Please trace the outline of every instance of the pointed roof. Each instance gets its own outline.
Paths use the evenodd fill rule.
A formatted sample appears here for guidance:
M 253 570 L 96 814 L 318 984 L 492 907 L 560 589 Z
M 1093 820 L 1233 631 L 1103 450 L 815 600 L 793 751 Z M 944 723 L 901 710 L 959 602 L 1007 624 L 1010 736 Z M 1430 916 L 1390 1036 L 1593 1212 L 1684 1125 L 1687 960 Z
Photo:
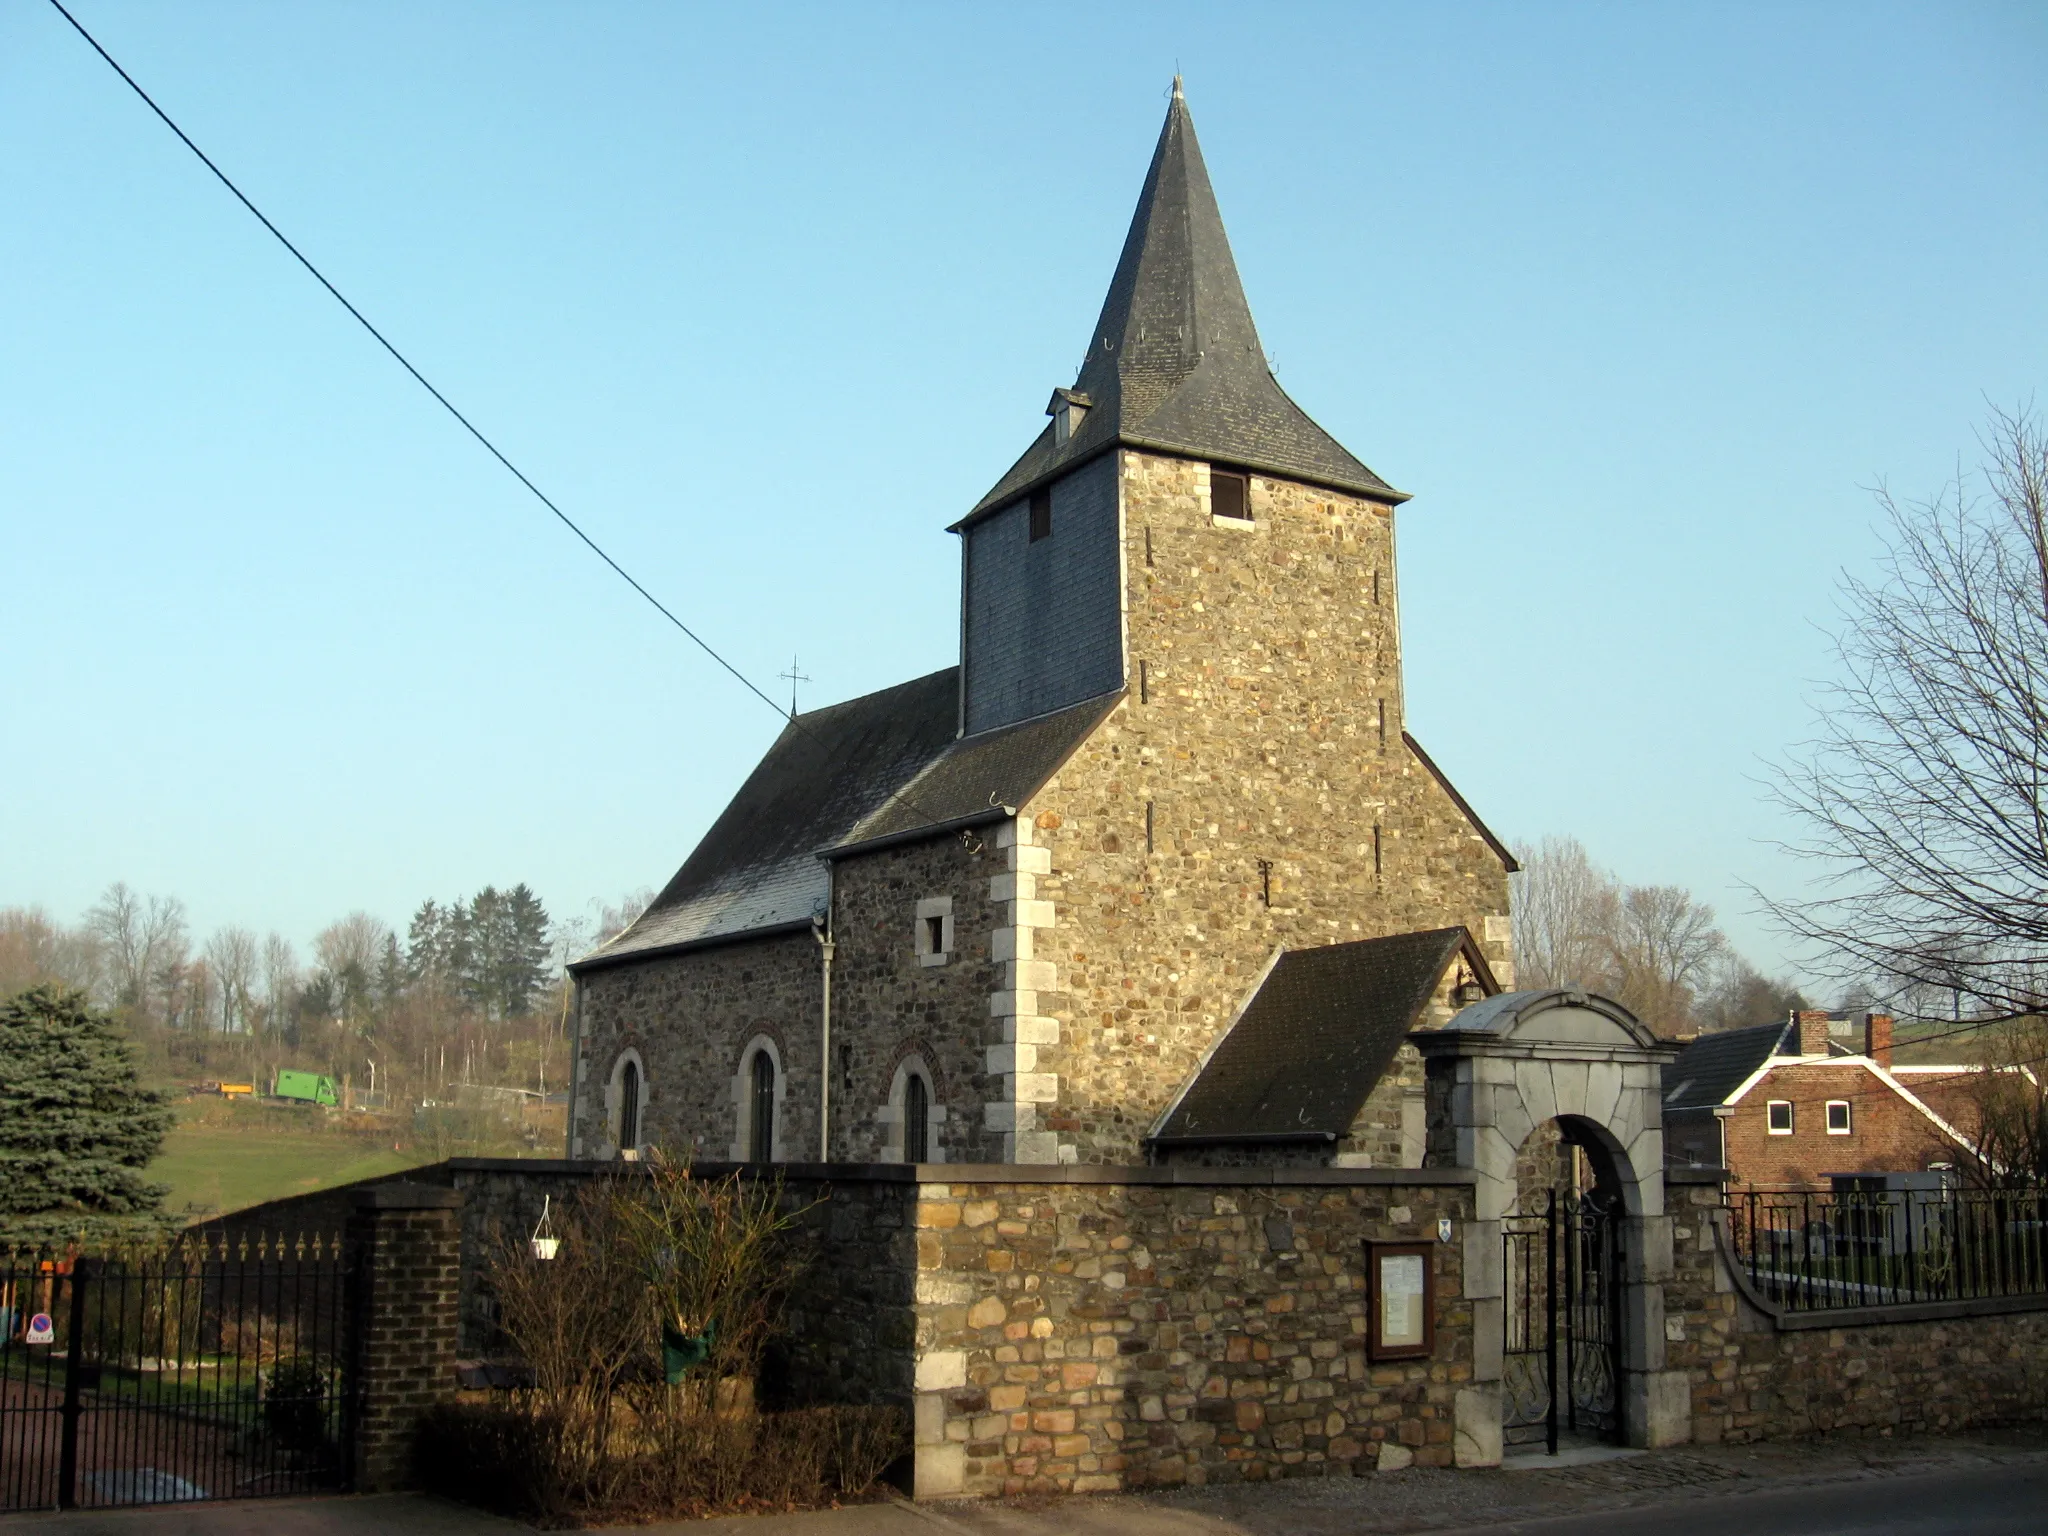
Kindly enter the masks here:
M 1282 390 L 1266 363 L 1178 78 L 1172 100 L 1121 256 L 1072 393 L 1093 403 L 1075 434 L 1061 443 L 1050 425 L 962 523 L 1015 499 L 1034 485 L 1117 444 L 1206 458 L 1393 502 L 1406 500 L 1313 422 Z

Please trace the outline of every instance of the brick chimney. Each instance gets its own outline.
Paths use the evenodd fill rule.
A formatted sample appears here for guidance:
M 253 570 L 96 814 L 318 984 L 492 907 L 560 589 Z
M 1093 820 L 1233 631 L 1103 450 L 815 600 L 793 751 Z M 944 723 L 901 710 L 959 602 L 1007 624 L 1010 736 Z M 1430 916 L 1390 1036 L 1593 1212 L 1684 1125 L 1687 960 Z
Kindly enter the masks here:
M 1798 1055 L 1802 1057 L 1823 1057 L 1829 1054 L 1829 1013 L 1823 1010 L 1795 1011 L 1794 1018 L 1797 1026 L 1798 1044 Z
M 1892 1065 L 1892 1037 L 1894 1021 L 1893 1016 L 1873 1012 L 1865 1014 L 1865 1053 L 1882 1069 L 1889 1071 Z

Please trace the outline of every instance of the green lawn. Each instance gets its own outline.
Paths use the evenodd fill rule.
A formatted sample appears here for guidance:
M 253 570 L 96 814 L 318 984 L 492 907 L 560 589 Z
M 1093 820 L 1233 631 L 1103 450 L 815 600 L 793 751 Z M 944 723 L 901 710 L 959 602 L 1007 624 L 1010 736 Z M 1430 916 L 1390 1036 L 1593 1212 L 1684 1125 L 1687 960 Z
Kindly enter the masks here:
M 253 1126 L 181 1123 L 168 1135 L 162 1153 L 149 1167 L 149 1178 L 171 1186 L 164 1209 L 180 1217 L 199 1217 L 419 1166 L 425 1158 L 392 1151 L 389 1143 L 377 1144 L 356 1136 L 323 1133 L 319 1128 L 277 1130 Z

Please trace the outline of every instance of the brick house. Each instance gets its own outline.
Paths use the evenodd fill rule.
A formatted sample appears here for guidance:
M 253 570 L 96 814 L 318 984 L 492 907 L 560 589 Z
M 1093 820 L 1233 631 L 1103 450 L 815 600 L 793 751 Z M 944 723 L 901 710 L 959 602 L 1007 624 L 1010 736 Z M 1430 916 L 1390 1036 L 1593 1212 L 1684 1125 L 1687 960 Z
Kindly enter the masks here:
M 1223 1145 L 1232 1130 L 1189 1098 L 1199 1068 L 1233 1084 L 1246 1148 L 1287 1145 L 1282 1129 L 1312 1133 L 1313 1156 L 1352 1164 L 1420 1162 L 1421 1062 L 1402 1035 L 1511 980 L 1506 852 L 1404 727 L 1393 522 L 1406 499 L 1308 418 L 1269 372 L 1178 85 L 1079 377 L 1050 396 L 1050 424 L 951 530 L 961 540 L 960 664 L 793 720 L 663 891 L 633 925 L 578 962 L 571 1152 L 599 1157 L 658 1141 L 716 1159 L 1123 1164 Z M 1243 1075 L 1277 1048 L 1299 1065 L 1328 1060 L 1343 1089 L 1320 1098 L 1313 1127 L 1269 1125 Z M 1290 987 L 1306 970 L 1286 957 L 1332 946 L 1358 946 L 1332 964 L 1356 985 L 1336 1025 Z M 1370 1049 L 1330 1055 L 1330 1029 L 1370 1038 Z M 1243 1023 L 1241 1049 L 1218 1048 Z
M 1964 1111 L 1974 1070 L 1966 1066 L 1898 1066 L 1893 1063 L 1892 1019 L 1884 1014 L 1801 1011 L 1778 1023 L 1708 1035 L 1688 1044 L 1665 1075 L 1666 1158 L 1676 1166 L 1726 1166 L 1737 1184 L 1768 1188 L 1825 1188 L 1838 1176 L 1915 1172 L 1957 1164 L 1974 1156 Z

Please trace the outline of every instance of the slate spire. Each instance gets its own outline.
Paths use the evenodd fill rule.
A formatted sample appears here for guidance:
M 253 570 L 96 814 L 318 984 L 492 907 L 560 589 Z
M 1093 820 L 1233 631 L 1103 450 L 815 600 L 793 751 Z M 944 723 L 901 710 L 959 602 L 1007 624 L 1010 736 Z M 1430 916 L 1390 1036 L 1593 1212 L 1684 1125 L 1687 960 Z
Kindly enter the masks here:
M 1388 500 L 1405 500 L 1312 421 L 1281 389 L 1266 363 L 1178 77 L 1172 99 L 1114 276 L 1074 386 L 1056 393 L 1049 413 L 1068 412 L 1042 435 L 976 507 L 971 517 L 1012 500 L 1032 486 L 1116 443 L 1204 458 Z

